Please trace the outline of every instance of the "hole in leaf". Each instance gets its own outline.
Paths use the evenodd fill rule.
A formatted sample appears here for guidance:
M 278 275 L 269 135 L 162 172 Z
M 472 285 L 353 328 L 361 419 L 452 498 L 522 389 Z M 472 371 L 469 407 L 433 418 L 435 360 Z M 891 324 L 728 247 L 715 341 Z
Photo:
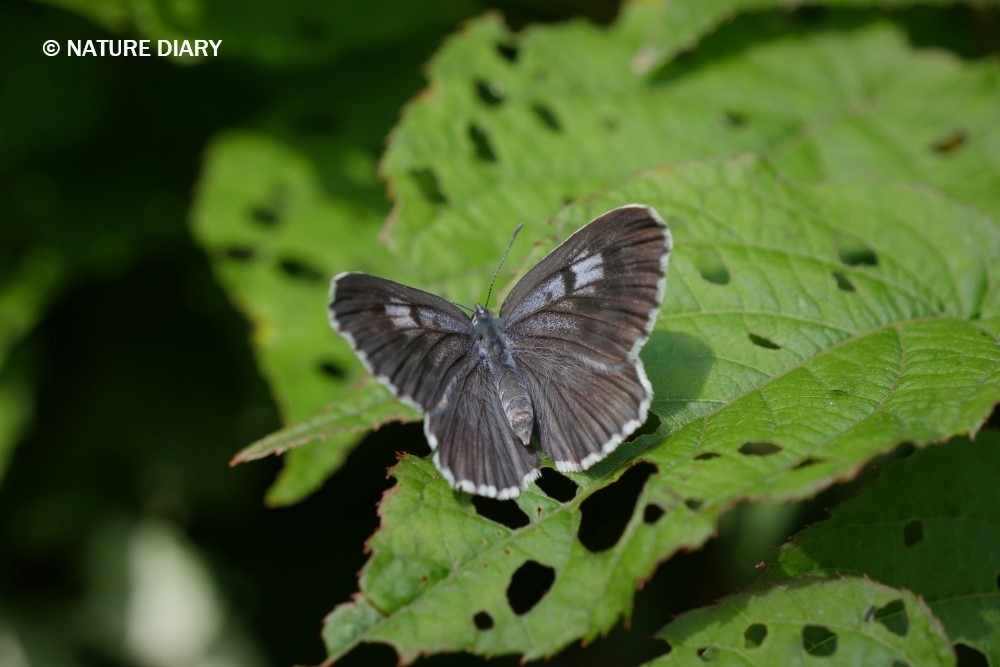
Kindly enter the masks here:
M 710 646 L 708 647 L 702 647 L 697 650 L 697 655 L 703 662 L 713 662 L 719 659 L 721 653 L 717 647 Z
M 781 349 L 781 346 L 767 338 L 753 333 L 748 333 L 748 337 L 752 344 L 763 349 L 776 350 Z
M 965 132 L 960 130 L 955 130 L 940 138 L 931 144 L 932 151 L 937 154 L 954 154 L 961 150 L 967 142 L 967 136 Z
M 503 103 L 504 99 L 502 87 L 498 85 L 489 83 L 480 79 L 475 82 L 475 89 L 479 100 L 489 107 L 496 107 Z
M 838 288 L 843 291 L 850 292 L 855 292 L 856 288 L 847 276 L 843 273 L 839 271 L 834 271 L 832 274 L 836 282 Z
M 529 524 L 529 518 L 513 500 L 501 500 L 475 495 L 472 499 L 472 503 L 480 516 L 503 525 L 512 530 L 519 529 Z
M 891 665 L 891 667 L 910 667 L 909 663 L 899 660 L 894 660 Z
M 768 442 L 746 442 L 738 448 L 738 453 L 749 456 L 769 456 L 781 451 L 781 447 L 775 444 Z
M 469 136 L 473 144 L 475 155 L 478 159 L 488 162 L 496 162 L 497 158 L 487 134 L 482 128 L 474 124 L 469 126 L 468 130 Z
M 510 63 L 516 63 L 519 55 L 519 50 L 517 46 L 509 42 L 498 42 L 496 45 L 496 49 L 499 54 Z
M 719 458 L 720 454 L 713 452 L 706 452 L 700 454 L 695 457 L 694 456 L 695 460 L 709 460 Z
M 806 625 L 802 631 L 802 645 L 808 654 L 819 657 L 832 655 L 836 653 L 838 640 L 837 635 L 824 626 L 820 625 Z
M 989 663 L 984 654 L 978 650 L 963 643 L 957 643 L 954 646 L 958 667 L 988 667 Z
M 294 279 L 306 282 L 319 282 L 324 280 L 324 274 L 318 269 L 303 262 L 286 258 L 279 260 L 279 269 L 288 276 Z
M 822 462 L 823 459 L 809 456 L 802 460 L 795 465 L 794 465 L 792 469 L 795 470 L 803 469 L 816 464 Z
M 659 417 L 654 413 L 651 410 L 645 421 L 637 430 L 633 432 L 632 439 L 635 439 L 641 436 L 655 434 L 659 429 L 662 423 Z
M 240 262 L 247 262 L 253 260 L 257 254 L 252 247 L 246 246 L 229 246 L 224 249 L 223 253 L 226 258 Z
M 619 125 L 617 118 L 608 117 L 604 119 L 602 124 L 605 130 L 609 131 L 614 131 L 618 129 Z
M 486 611 L 480 611 L 474 615 L 473 619 L 476 626 L 479 630 L 487 630 L 493 627 L 494 623 L 492 618 Z
M 664 514 L 664 510 L 656 504 L 649 504 L 644 508 L 643 519 L 644 523 L 652 525 L 656 523 Z
M 909 628 L 909 623 L 908 618 L 904 604 L 901 598 L 890 602 L 875 611 L 873 618 L 880 623 L 888 630 L 894 634 L 902 637 L 907 635 Z
M 278 184 L 272 187 L 270 196 L 252 206 L 250 210 L 251 219 L 255 222 L 266 227 L 272 227 L 278 224 L 281 220 L 287 207 L 287 194 L 283 185 Z
M 914 520 L 907 523 L 903 529 L 903 539 L 905 547 L 912 547 L 924 539 L 923 523 L 919 520 Z
M 570 195 L 564 195 L 561 200 L 563 206 L 568 206 L 574 202 L 576 198 Z
M 339 365 L 333 362 L 328 361 L 324 361 L 319 364 L 319 371 L 327 376 L 337 380 L 343 379 L 346 375 L 344 369 Z
M 274 226 L 280 221 L 280 216 L 276 207 L 264 205 L 258 205 L 251 208 L 251 216 L 254 221 L 264 226 Z
M 657 470 L 656 466 L 647 462 L 639 462 L 624 472 L 620 478 L 610 485 L 598 491 L 585 500 L 580 506 L 581 520 L 578 532 L 578 537 L 585 548 L 596 553 L 612 548 L 622 536 L 633 513 L 639 496 L 650 475 Z
M 696 511 L 702 507 L 704 503 L 702 499 L 690 498 L 684 501 L 685 506 L 691 510 Z
M 411 178 L 413 178 L 423 197 L 429 202 L 436 205 L 444 205 L 448 203 L 447 198 L 442 190 L 436 174 L 430 168 L 418 168 L 410 171 Z
M 700 248 L 693 253 L 692 260 L 696 268 L 704 279 L 712 284 L 724 285 L 728 284 L 730 280 L 730 274 L 728 269 L 722 261 L 721 257 L 714 249 L 708 248 Z
M 507 598 L 512 610 L 518 615 L 523 615 L 536 605 L 545 595 L 551 587 L 555 579 L 555 570 L 534 560 L 528 560 L 515 571 L 507 588 Z
M 747 124 L 747 117 L 745 113 L 729 110 L 723 112 L 723 117 L 726 125 L 733 128 L 741 128 Z
M 766 625 L 759 623 L 754 623 L 747 627 L 744 633 L 744 644 L 746 648 L 755 648 L 760 647 L 768 634 L 768 630 Z
M 549 129 L 555 132 L 560 132 L 562 127 L 560 122 L 550 107 L 537 102 L 531 109 L 538 119 Z
M 859 241 L 843 237 L 838 240 L 838 254 L 840 259 L 845 265 L 852 266 L 877 266 L 879 262 L 877 255 L 874 250 L 866 246 Z
M 359 643 L 337 663 L 351 666 L 366 665 L 394 665 L 399 662 L 399 658 L 394 648 L 384 643 L 374 642 L 370 643 Z
M 575 482 L 551 468 L 544 468 L 536 483 L 541 490 L 549 497 L 560 502 L 567 502 L 573 499 L 576 495 L 578 487 Z

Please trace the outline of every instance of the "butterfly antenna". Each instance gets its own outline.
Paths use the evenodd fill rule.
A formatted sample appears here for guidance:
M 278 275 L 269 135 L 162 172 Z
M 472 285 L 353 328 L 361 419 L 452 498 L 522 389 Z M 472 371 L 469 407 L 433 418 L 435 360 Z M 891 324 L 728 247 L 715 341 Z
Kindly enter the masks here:
M 454 305 L 471 313 L 473 313 L 474 309 L 463 304 L 456 302 L 452 302 L 453 304 Z
M 513 233 L 500 261 L 498 266 L 494 273 L 484 305 L 484 308 L 488 308 L 494 284 L 504 263 L 515 240 L 517 235 L 522 228 L 524 224 L 518 224 Z

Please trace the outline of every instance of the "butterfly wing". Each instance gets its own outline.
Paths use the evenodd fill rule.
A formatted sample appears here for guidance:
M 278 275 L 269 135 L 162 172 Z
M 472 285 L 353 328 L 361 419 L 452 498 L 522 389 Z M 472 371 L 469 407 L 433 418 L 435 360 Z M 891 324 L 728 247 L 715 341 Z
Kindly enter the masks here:
M 496 382 L 485 364 L 477 359 L 475 366 L 456 383 L 440 406 L 427 415 L 424 425 L 425 434 L 432 447 L 436 448 L 434 463 L 452 485 L 466 492 L 502 499 L 513 498 L 539 475 L 539 461 L 536 453 L 521 442 L 504 414 Z
M 360 273 L 344 273 L 335 277 L 331 285 L 328 314 L 332 327 L 342 334 L 368 369 L 397 395 L 417 408 L 427 412 L 438 406 L 452 383 L 469 372 L 472 363 L 471 354 L 473 340 L 470 320 L 460 309 L 438 296 L 385 279 Z
M 561 470 L 583 470 L 603 458 L 645 421 L 653 393 L 638 353 L 649 336 L 658 314 L 672 242 L 667 226 L 652 208 L 631 204 L 608 212 L 579 230 L 529 271 L 511 292 L 500 310 L 508 334 L 515 345 L 514 359 L 525 380 L 535 408 L 537 437 L 544 451 Z
M 434 462 L 451 484 L 467 492 L 506 499 L 515 496 L 538 475 L 538 456 L 519 441 L 504 414 L 496 383 L 474 347 L 473 330 L 469 318 L 452 304 L 432 294 L 360 272 L 337 275 L 332 284 L 328 312 L 331 325 L 347 339 L 367 368 L 396 394 L 426 413 L 424 429 L 428 442 L 435 451 Z

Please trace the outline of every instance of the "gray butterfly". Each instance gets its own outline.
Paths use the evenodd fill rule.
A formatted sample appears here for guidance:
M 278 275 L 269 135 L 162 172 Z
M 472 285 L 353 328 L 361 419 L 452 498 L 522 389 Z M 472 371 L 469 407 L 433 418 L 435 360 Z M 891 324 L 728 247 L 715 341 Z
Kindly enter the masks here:
M 630 204 L 607 212 L 577 231 L 530 270 L 511 291 L 497 314 L 477 305 L 471 318 L 455 305 L 435 295 L 385 279 L 360 273 L 342 273 L 332 280 L 328 311 L 331 324 L 350 344 L 367 368 L 399 397 L 425 413 L 424 430 L 438 468 L 451 485 L 466 492 L 502 499 L 515 497 L 540 474 L 538 453 L 529 445 L 533 437 L 559 471 L 580 471 L 603 459 L 646 420 L 653 392 L 638 354 L 650 333 L 658 315 L 672 240 L 667 226 L 651 207 Z

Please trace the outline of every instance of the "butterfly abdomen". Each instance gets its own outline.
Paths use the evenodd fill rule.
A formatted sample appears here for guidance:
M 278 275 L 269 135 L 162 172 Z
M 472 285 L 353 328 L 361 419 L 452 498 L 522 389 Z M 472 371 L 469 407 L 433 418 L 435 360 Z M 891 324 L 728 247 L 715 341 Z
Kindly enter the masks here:
M 500 401 L 505 417 L 520 441 L 525 445 L 529 444 L 534 424 L 534 414 L 533 407 L 525 380 L 518 371 L 513 356 L 513 346 L 503 327 L 503 321 L 484 308 L 477 308 L 473 321 L 480 359 L 486 363 L 495 382 Z
M 505 415 L 512 428 L 523 444 L 529 444 L 533 428 L 534 416 L 532 403 L 524 380 L 511 363 L 510 367 L 505 364 L 499 369 L 498 390 Z

